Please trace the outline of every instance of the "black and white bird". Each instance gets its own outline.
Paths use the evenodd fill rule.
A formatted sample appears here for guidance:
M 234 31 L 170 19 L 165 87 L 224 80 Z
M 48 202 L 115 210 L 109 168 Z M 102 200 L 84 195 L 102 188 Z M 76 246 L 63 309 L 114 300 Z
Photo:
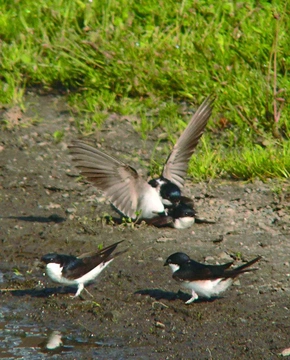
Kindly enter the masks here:
M 160 216 L 149 219 L 144 220 L 149 224 L 158 227 L 162 227 L 169 226 L 178 229 L 185 229 L 191 227 L 194 223 L 196 219 L 196 213 L 192 206 L 186 203 L 181 202 L 176 205 L 169 207 L 164 214 L 158 214 Z
M 77 257 L 70 255 L 52 253 L 44 255 L 41 259 L 46 265 L 46 273 L 52 281 L 69 286 L 77 286 L 77 291 L 74 297 L 78 297 L 86 285 L 92 283 L 97 277 L 113 260 L 117 256 L 126 251 L 127 250 L 119 252 L 112 255 L 113 251 L 115 250 L 119 243 L 123 242 L 123 240 L 113 244 L 94 253 L 87 253 Z
M 168 216 L 172 218 L 172 226 L 177 229 L 185 229 L 191 227 L 195 221 L 196 212 L 195 211 L 192 206 L 186 203 L 182 202 L 180 202 L 180 203 L 173 207 L 169 209 L 168 210 Z
M 164 265 L 170 267 L 173 273 L 172 277 L 177 281 L 181 283 L 183 287 L 191 290 L 192 294 L 191 298 L 185 304 L 189 304 L 198 299 L 199 296 L 206 298 L 216 297 L 223 292 L 228 289 L 236 277 L 243 273 L 258 270 L 255 268 L 247 269 L 252 265 L 261 259 L 261 255 L 252 260 L 238 267 L 229 269 L 234 262 L 231 262 L 220 265 L 208 265 L 197 262 L 193 260 L 187 255 L 181 252 L 177 252 L 168 257 Z
M 135 169 L 119 160 L 81 141 L 73 141 L 69 147 L 72 158 L 76 165 L 80 170 L 81 174 L 102 191 L 116 209 L 125 216 L 134 219 L 150 219 L 156 217 L 160 214 L 167 215 L 166 208 L 174 207 L 188 198 L 183 197 L 181 193 L 181 189 L 184 185 L 186 175 L 188 167 L 188 163 L 211 115 L 212 109 L 213 99 L 208 96 L 193 115 L 188 125 L 176 143 L 166 161 L 161 176 L 148 182 L 139 175 Z

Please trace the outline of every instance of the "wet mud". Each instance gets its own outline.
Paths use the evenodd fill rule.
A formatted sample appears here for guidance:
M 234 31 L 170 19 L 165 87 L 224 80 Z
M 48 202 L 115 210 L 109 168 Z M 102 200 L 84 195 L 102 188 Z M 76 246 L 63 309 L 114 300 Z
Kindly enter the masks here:
M 0 358 L 13 359 L 19 358 L 40 359 L 47 358 L 80 359 L 277 359 L 282 351 L 290 347 L 290 265 L 290 188 L 289 183 L 276 181 L 247 183 L 222 180 L 197 184 L 187 180 L 187 195 L 195 198 L 195 205 L 200 217 L 215 220 L 215 224 L 196 224 L 189 229 L 180 230 L 132 224 L 111 225 L 104 221 L 105 214 L 116 215 L 104 197 L 89 184 L 79 179 L 77 170 L 72 165 L 67 148 L 71 140 L 79 137 L 73 124 L 74 120 L 63 97 L 51 96 L 39 97 L 32 94 L 27 97 L 25 114 L 17 113 L 19 126 L 0 132 L 0 240 L 1 244 L 0 269 Z M 214 264 L 234 261 L 238 265 L 259 255 L 264 258 L 256 265 L 260 270 L 240 276 L 232 287 L 220 298 L 209 301 L 199 300 L 189 305 L 184 304 L 191 296 L 175 282 L 169 269 L 162 266 L 167 257 L 175 251 L 185 252 L 196 260 Z M 127 252 L 113 261 L 100 276 L 95 284 L 87 288 L 93 297 L 84 291 L 81 298 L 72 298 L 75 288 L 63 288 L 49 280 L 40 266 L 40 257 L 50 251 L 76 255 L 96 250 L 99 244 L 106 246 L 124 239 L 119 249 L 129 248 Z M 110 114 L 103 127 L 89 138 L 100 144 L 104 150 L 129 163 L 139 171 L 149 161 L 160 130 L 154 131 L 144 142 L 134 130 L 132 118 Z M 54 131 L 64 131 L 64 138 L 58 144 L 53 138 Z M 161 157 L 166 150 L 166 142 L 154 149 Z

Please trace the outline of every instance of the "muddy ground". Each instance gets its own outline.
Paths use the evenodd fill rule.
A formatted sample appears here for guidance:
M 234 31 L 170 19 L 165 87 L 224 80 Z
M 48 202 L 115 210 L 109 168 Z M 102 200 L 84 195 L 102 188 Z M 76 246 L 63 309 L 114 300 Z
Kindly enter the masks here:
M 290 348 L 290 256 L 290 190 L 289 183 L 270 181 L 266 184 L 259 181 L 252 183 L 219 181 L 197 184 L 187 181 L 187 194 L 195 197 L 196 208 L 200 216 L 215 220 L 216 224 L 196 224 L 188 230 L 159 229 L 144 225 L 108 225 L 100 218 L 106 213 L 115 214 L 106 201 L 90 184 L 79 181 L 67 151 L 67 145 L 78 136 L 73 119 L 63 98 L 54 96 L 37 96 L 31 93 L 27 98 L 25 113 L 21 115 L 17 109 L 13 113 L 2 111 L 2 117 L 22 125 L 0 133 L 0 238 L 1 245 L 0 266 L 0 330 L 0 358 L 21 358 L 108 359 L 276 359 L 284 349 Z M 166 258 L 175 251 L 183 251 L 196 260 L 211 263 L 223 263 L 235 259 L 237 264 L 260 255 L 264 258 L 258 263 L 258 271 L 243 275 L 222 297 L 213 301 L 199 301 L 186 306 L 184 302 L 190 297 L 171 277 L 170 269 L 162 267 Z M 128 248 L 128 252 L 112 262 L 99 278 L 96 284 L 88 287 L 94 299 L 84 292 L 83 299 L 72 299 L 74 289 L 62 289 L 43 275 L 43 270 L 38 266 L 40 257 L 50 251 L 77 255 L 96 249 L 99 244 L 108 245 L 120 240 L 126 240 L 119 248 Z M 160 129 L 149 135 L 146 142 L 133 130 L 131 118 L 110 115 L 102 129 L 89 138 L 103 145 L 102 149 L 130 163 L 138 170 L 149 160 Z M 52 331 L 61 331 L 63 345 L 55 351 L 44 351 L 43 343 Z M 22 340 L 18 354 L 8 338 L 18 335 Z M 64 129 L 64 139 L 58 143 L 53 139 L 53 133 Z M 160 144 L 156 150 L 161 152 L 166 144 Z

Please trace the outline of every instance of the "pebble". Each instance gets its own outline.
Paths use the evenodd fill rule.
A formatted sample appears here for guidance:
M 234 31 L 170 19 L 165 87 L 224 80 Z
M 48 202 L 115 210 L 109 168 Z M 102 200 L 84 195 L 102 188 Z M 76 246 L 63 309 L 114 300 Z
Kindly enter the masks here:
M 176 239 L 174 238 L 161 237 L 157 239 L 156 242 L 159 243 L 163 243 L 174 240 Z
M 60 208 L 61 206 L 60 204 L 52 203 L 51 203 L 48 205 L 42 207 L 47 210 Z
M 283 350 L 279 355 L 284 356 L 290 356 L 290 348 L 287 348 Z
M 206 261 L 204 262 L 214 262 L 215 260 L 216 259 L 212 256 L 206 256 L 204 260 Z
M 74 208 L 67 208 L 65 211 L 67 212 L 65 213 L 72 214 L 76 212 L 76 209 Z
M 165 329 L 165 324 L 162 323 L 158 321 L 155 322 L 155 327 L 163 329 Z

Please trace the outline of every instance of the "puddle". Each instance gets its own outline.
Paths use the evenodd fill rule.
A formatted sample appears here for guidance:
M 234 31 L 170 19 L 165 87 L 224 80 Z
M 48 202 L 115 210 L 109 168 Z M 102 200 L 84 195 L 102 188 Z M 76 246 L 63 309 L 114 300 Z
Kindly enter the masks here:
M 17 314 L 12 310 L 7 307 L 0 307 L 0 359 L 25 359 L 36 360 L 49 358 L 52 359 L 57 359 L 61 358 L 74 359 L 82 358 L 86 353 L 86 356 L 102 359 L 112 358 L 120 359 L 124 358 L 121 349 L 114 343 L 105 343 L 98 341 L 95 336 L 90 335 L 83 335 L 83 329 L 75 328 L 66 329 L 61 331 L 57 329 L 44 328 L 37 324 L 33 324 L 27 319 L 16 320 Z M 13 319 L 9 320 L 12 315 Z
M 3 283 L 4 281 L 4 275 L 2 271 L 0 269 L 0 283 Z

